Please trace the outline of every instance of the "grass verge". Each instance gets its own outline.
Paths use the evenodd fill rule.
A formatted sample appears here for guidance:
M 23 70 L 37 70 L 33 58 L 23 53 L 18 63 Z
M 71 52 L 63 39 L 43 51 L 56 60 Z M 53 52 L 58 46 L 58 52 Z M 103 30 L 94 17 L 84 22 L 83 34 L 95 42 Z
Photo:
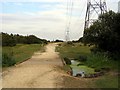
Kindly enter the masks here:
M 114 73 L 118 72 L 117 73 L 119 72 L 118 69 L 119 71 L 118 66 L 118 61 L 112 60 L 103 54 L 101 53 L 94 54 L 90 52 L 91 47 L 87 46 L 84 46 L 78 43 L 77 43 L 73 45 L 66 45 L 64 44 L 57 47 L 56 48 L 56 52 L 57 50 L 60 54 L 61 58 L 73 58 L 75 60 L 82 61 L 82 64 L 87 65 L 85 66 L 91 67 L 95 69 L 109 68 L 110 70 L 110 72 Z M 106 74 L 108 75 L 104 75 L 104 76 L 97 78 L 99 79 L 94 79 L 94 81 L 90 81 L 90 83 L 93 83 L 93 86 L 90 87 L 92 88 L 96 87 L 94 88 L 118 88 L 118 78 L 120 78 L 116 75 Z M 83 57 L 88 57 L 86 58 Z M 82 59 L 84 60 L 81 60 Z
M 6 66 L 11 66 L 17 63 L 22 62 L 27 59 L 31 58 L 31 57 L 33 54 L 35 52 L 41 50 L 39 51 L 44 51 L 43 45 L 39 44 L 19 44 L 13 47 L 2 47 L 2 59 L 3 63 L 2 63 L 4 68 Z M 9 64 L 12 63 L 13 62 L 13 64 Z
M 80 55 L 85 55 L 86 56 L 90 54 L 90 47 L 86 46 L 84 46 L 82 45 L 77 43 L 77 44 L 72 45 L 68 45 L 64 44 L 60 46 L 56 47 L 56 51 L 60 52 L 60 55 L 63 59 L 64 57 L 71 58 L 78 59 Z

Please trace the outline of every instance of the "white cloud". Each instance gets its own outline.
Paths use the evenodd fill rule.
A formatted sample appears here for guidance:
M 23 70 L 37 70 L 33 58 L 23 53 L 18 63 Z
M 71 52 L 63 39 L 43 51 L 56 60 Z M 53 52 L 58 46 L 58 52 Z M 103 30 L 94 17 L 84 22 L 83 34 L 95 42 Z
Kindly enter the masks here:
M 0 0 L 2 2 L 65 2 L 67 0 Z
M 66 12 L 67 8 L 66 4 L 68 3 L 64 2 L 67 0 L 55 0 L 55 2 L 57 1 L 61 2 L 61 1 L 66 3 L 59 4 L 55 4 L 53 8 L 50 4 L 45 5 L 47 4 L 42 5 L 42 7 L 48 8 L 50 9 L 45 11 L 31 12 L 25 12 L 21 14 L 20 13 L 10 14 L 1 14 L 0 16 L 4 17 L 3 18 L 3 30 L 4 32 L 26 34 L 30 33 L 28 34 L 34 34 L 40 37 L 49 39 L 53 40 L 54 39 L 64 39 L 65 37 L 66 22 L 69 22 L 65 20 L 69 18 L 66 18 Z M 79 23 L 84 21 L 78 21 L 78 18 L 80 17 L 72 16 L 71 20 L 70 33 L 71 39 L 79 39 L 80 36 L 82 36 L 83 29 L 79 30 L 79 27 L 83 27 L 83 24 Z M 80 3 L 75 3 L 74 6 L 74 10 L 77 10 L 74 13 L 80 14 L 78 12 L 81 8 L 79 7 Z M 47 1 L 54 2 L 54 0 L 45 0 L 47 3 Z M 41 0 L 42 3 L 43 0 Z
M 26 35 L 29 34 L 34 34 L 41 38 L 46 38 L 51 40 L 56 39 L 64 39 L 65 37 L 66 22 L 68 22 L 67 17 L 69 16 L 66 16 L 67 10 L 67 5 L 66 1 L 68 0 L 0 0 L 3 2 L 18 2 L 14 4 L 22 5 L 21 1 L 22 2 L 45 2 L 49 3 L 58 2 L 63 2 L 60 4 L 56 4 L 53 6 L 52 6 L 49 4 L 45 4 L 39 7 L 48 8 L 48 10 L 35 12 L 25 12 L 21 13 L 7 14 L 3 14 L 5 13 L 0 14 L 0 17 L 2 17 L 2 29 L 4 32 L 13 33 L 17 33 Z M 70 34 L 70 38 L 73 39 L 78 39 L 83 35 L 84 21 L 85 14 L 86 8 L 86 1 L 88 0 L 74 0 L 73 15 L 71 19 Z M 108 6 L 114 8 L 112 9 L 116 10 L 115 8 L 110 1 L 111 0 L 108 0 Z M 117 2 L 114 3 L 117 4 Z
M 27 34 L 26 35 L 29 33 L 30 34 L 34 34 L 42 38 L 46 38 L 51 40 L 59 38 L 57 39 L 64 39 L 65 35 L 64 37 L 65 30 L 66 20 L 66 16 L 64 11 L 52 10 L 54 11 L 46 11 L 33 13 L 32 15 L 28 13 L 23 15 L 17 14 L 0 14 L 0 18 L 1 16 L 3 20 L 3 25 L 2 23 L 3 29 L 2 29 L 4 32 L 13 33 Z M 75 27 L 71 25 L 71 31 L 72 29 L 76 32 L 74 32 L 73 36 L 71 33 L 71 39 L 78 39 L 80 35 L 79 36 L 77 31 L 76 33 L 77 30 L 73 29 L 74 28 Z M 73 17 L 72 20 L 73 24 L 77 19 L 76 17 Z M 75 25 L 76 27 L 80 25 Z M 76 29 L 78 29 L 77 27 Z
M 34 34 L 42 38 L 46 38 L 51 40 L 59 38 L 57 39 L 64 39 L 65 36 L 64 35 L 65 32 L 66 18 L 65 12 L 61 10 L 60 11 L 54 10 L 52 11 L 45 11 L 33 13 L 24 13 L 24 16 L 22 13 L 21 15 L 16 13 L 17 14 L 0 14 L 0 18 L 2 15 L 2 21 L 3 19 L 2 25 L 3 29 L 2 29 L 4 32 L 13 33 L 28 34 Z M 73 37 L 72 39 L 78 39 L 80 35 L 75 34 L 75 38 L 73 34 L 72 38 Z M 76 17 L 73 17 L 72 20 L 73 24 L 77 19 Z M 73 27 L 74 28 L 73 26 L 71 29 L 71 31 Z M 76 33 L 78 33 L 77 31 Z
M 14 1 L 14 4 L 20 6 L 24 5 L 22 4 L 24 3 L 18 2 L 15 3 Z

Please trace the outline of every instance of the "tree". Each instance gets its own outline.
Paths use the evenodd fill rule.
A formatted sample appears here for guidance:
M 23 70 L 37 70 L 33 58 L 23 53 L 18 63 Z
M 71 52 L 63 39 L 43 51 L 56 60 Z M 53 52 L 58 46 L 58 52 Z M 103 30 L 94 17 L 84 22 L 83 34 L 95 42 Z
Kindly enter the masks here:
M 15 38 L 14 38 L 13 34 L 10 35 L 6 33 L 2 33 L 2 46 L 15 46 L 16 44 Z
M 25 36 L 24 36 L 17 34 L 16 35 L 10 34 L 10 35 L 6 33 L 2 33 L 4 32 L 0 33 L 0 36 L 2 36 L 2 46 L 15 46 L 17 44 L 47 44 L 47 40 L 43 39 L 41 39 L 33 35 Z
M 119 52 L 120 54 L 120 47 L 119 49 L 120 43 L 120 21 L 119 23 L 120 19 L 120 15 L 119 13 L 115 13 L 112 11 L 110 11 L 104 14 L 99 16 L 98 20 L 93 23 L 94 24 L 89 27 L 91 28 L 86 29 L 84 33 L 83 39 L 84 43 L 96 44 L 95 45 L 96 47 L 104 51 L 107 51 L 111 53 L 117 53 Z

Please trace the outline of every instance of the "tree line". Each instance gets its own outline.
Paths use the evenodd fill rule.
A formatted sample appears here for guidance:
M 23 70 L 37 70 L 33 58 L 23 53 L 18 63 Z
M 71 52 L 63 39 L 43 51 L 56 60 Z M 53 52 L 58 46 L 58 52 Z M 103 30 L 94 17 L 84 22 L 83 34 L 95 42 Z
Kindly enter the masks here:
M 112 54 L 110 55 L 117 54 L 119 57 L 120 53 L 120 13 L 116 13 L 112 11 L 110 11 L 108 12 L 103 14 L 99 16 L 98 20 L 95 21 L 89 28 L 84 31 L 84 33 L 83 37 L 78 40 L 81 41 L 85 43 L 86 44 L 88 44 L 95 45 L 94 50 L 97 51 L 108 52 L 106 53 Z
M 2 46 L 15 46 L 17 44 L 47 44 L 47 40 L 43 39 L 41 39 L 35 36 L 36 35 L 23 36 L 18 34 L 14 34 L 13 36 L 13 34 L 9 34 L 1 32 L 0 35 L 1 37 L 2 35 Z

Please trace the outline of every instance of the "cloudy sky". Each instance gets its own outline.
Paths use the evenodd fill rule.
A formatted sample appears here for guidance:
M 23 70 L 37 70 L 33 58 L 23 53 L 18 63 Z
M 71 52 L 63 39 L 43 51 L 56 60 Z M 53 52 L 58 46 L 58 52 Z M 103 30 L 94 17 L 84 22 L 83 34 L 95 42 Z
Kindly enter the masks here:
M 65 40 L 65 31 L 69 21 L 71 22 L 70 27 L 70 39 L 73 40 L 79 39 L 82 35 L 83 33 L 84 21 L 86 8 L 87 0 L 0 0 L 0 26 L 2 26 L 2 32 L 18 34 L 25 35 L 29 35 L 33 34 L 39 37 L 40 38 L 42 38 L 50 40 L 60 39 Z M 116 12 L 118 11 L 118 1 L 120 0 L 106 0 L 107 4 L 108 10 L 112 10 Z M 73 6 L 71 20 L 70 17 L 70 9 L 72 6 L 71 1 L 73 1 Z M 68 4 L 68 8 L 67 6 L 67 2 L 69 2 Z

